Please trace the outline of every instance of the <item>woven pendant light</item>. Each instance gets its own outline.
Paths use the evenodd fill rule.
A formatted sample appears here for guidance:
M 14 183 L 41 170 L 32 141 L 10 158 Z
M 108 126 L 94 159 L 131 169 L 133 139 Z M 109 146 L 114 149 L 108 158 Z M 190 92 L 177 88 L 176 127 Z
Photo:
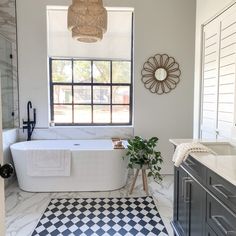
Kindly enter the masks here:
M 107 12 L 103 5 L 102 0 L 73 0 L 72 4 L 68 10 L 68 28 L 72 33 L 72 37 L 77 40 L 83 42 L 89 43 L 96 42 L 102 40 L 104 34 L 107 30 Z

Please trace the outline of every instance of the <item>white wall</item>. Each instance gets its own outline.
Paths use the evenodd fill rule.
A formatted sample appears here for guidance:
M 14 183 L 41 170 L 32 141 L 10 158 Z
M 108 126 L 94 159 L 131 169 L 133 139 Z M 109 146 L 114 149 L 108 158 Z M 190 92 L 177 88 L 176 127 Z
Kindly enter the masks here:
M 192 138 L 193 116 L 193 93 L 194 49 L 195 25 L 195 0 L 118 0 L 104 0 L 104 6 L 114 6 L 134 7 L 135 11 L 135 18 L 134 49 L 135 53 L 134 60 L 134 134 L 146 137 L 155 136 L 159 137 L 160 141 L 159 147 L 165 160 L 163 171 L 165 173 L 172 173 L 172 167 L 171 158 L 173 150 L 168 141 L 169 138 Z M 72 2 L 68 0 L 17 0 L 17 4 L 19 55 L 19 61 L 20 117 L 25 119 L 26 113 L 26 104 L 29 99 L 37 109 L 38 119 L 37 126 L 41 128 L 48 127 L 49 109 L 47 67 L 46 7 L 48 5 L 68 5 Z M 182 72 L 181 81 L 175 90 L 169 94 L 159 96 L 151 93 L 142 85 L 140 73 L 143 64 L 148 58 L 157 53 L 166 53 L 176 58 L 179 63 Z
M 230 0 L 197 0 L 196 21 L 196 25 L 195 52 L 195 67 L 194 98 L 194 137 L 198 139 L 199 125 L 199 119 L 200 97 L 200 88 L 201 68 L 201 58 L 202 36 L 202 25 L 204 24 L 209 20 L 216 16 L 221 12 L 227 7 L 235 2 L 235 0 L 234 1 Z

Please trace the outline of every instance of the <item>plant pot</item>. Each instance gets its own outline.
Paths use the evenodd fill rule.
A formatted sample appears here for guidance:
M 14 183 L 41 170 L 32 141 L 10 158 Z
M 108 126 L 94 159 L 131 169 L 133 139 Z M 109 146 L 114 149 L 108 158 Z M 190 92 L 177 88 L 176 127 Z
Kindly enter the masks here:
M 149 168 L 148 164 L 146 164 L 141 167 L 141 165 L 139 164 L 134 164 L 133 167 L 135 169 L 140 169 L 145 170 L 149 169 Z

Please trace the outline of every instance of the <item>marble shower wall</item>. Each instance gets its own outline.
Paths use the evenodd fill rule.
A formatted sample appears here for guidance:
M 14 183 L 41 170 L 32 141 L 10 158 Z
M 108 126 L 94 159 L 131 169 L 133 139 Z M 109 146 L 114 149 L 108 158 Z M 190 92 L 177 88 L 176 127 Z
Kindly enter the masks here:
M 94 127 L 62 127 L 40 128 L 36 128 L 33 133 L 32 138 L 32 139 L 39 140 L 47 140 L 58 139 L 62 140 L 64 139 L 68 140 L 89 139 L 109 139 L 112 137 L 117 137 L 125 139 L 132 137 L 134 133 L 133 127 L 112 127 L 108 126 L 100 127 L 92 126 Z M 24 141 L 27 139 L 27 132 L 22 130 L 23 129 L 19 129 L 19 140 Z
M 14 117 L 13 126 L 17 127 L 19 126 L 18 111 L 18 86 L 17 65 L 17 42 L 16 31 L 17 33 L 16 26 L 16 5 L 15 0 L 1 0 L 0 5 L 0 34 L 4 36 L 5 38 L 11 42 L 12 52 L 12 69 L 13 67 L 12 74 L 12 83 L 11 83 L 13 87 L 13 108 L 12 112 L 14 112 Z M 7 87 L 2 90 L 3 95 L 9 93 L 9 88 Z M 4 102 L 4 107 L 10 105 L 6 102 Z
M 1 35 L 0 36 L 0 72 L 1 88 L 2 110 L 2 123 L 3 129 L 10 128 L 14 127 L 14 120 L 12 115 L 13 109 L 14 111 L 13 100 L 13 72 L 11 55 L 12 53 L 12 43 L 6 39 L 6 38 Z

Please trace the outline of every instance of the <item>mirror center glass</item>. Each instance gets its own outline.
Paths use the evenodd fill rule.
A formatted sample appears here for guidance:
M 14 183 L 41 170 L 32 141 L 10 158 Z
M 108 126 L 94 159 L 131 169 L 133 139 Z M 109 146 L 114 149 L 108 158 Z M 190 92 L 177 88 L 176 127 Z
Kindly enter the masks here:
M 165 69 L 163 68 L 158 68 L 155 72 L 155 77 L 158 81 L 162 81 L 166 79 L 167 75 L 167 73 Z

